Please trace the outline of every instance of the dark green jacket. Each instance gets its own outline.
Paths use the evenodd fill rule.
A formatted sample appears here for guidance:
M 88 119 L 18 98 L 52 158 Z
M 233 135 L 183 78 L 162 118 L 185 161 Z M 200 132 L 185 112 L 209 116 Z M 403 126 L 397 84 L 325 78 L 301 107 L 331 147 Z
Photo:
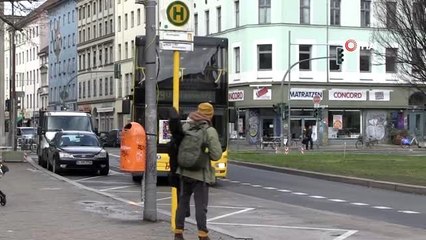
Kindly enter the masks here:
M 203 181 L 210 184 L 215 183 L 215 169 L 211 165 L 211 161 L 208 161 L 203 169 L 197 170 L 190 170 L 179 167 L 176 172 L 182 176 L 184 176 L 201 181 Z M 215 161 L 220 159 L 222 155 L 222 149 L 216 129 L 213 127 L 208 127 L 206 131 L 207 131 L 207 150 L 209 154 L 210 160 Z M 185 123 L 183 126 L 183 131 L 189 130 L 190 123 Z M 204 122 L 204 124 L 209 124 L 208 122 Z

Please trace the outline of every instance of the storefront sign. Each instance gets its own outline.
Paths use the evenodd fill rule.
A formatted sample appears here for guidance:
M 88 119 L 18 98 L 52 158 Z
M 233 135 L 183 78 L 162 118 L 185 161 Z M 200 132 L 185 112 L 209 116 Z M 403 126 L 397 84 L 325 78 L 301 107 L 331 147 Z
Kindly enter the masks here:
M 244 90 L 232 90 L 234 91 L 229 91 L 228 94 L 228 100 L 231 101 L 244 101 Z
M 329 100 L 346 101 L 366 101 L 367 99 L 367 90 L 347 89 L 333 89 L 329 90 Z
M 253 100 L 271 100 L 272 98 L 272 92 L 270 88 L 266 87 L 260 87 L 262 88 L 254 89 L 253 90 Z
M 300 88 L 291 88 L 290 93 L 290 99 L 293 100 L 308 100 L 312 101 L 313 97 L 315 96 L 319 96 L 321 100 L 322 98 L 323 100 L 323 89 L 318 89 Z
M 369 92 L 369 100 L 372 101 L 390 101 L 390 94 L 391 90 L 372 90 L 370 91 Z

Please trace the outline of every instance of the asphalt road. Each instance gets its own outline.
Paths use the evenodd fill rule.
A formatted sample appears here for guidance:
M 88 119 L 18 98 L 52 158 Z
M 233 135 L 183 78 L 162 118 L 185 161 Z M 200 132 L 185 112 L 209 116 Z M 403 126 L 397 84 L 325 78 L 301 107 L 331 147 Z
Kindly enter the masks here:
M 256 239 L 272 239 L 278 237 L 282 240 L 283 228 L 290 238 L 303 232 L 304 237 L 296 239 L 320 239 L 424 239 L 426 232 L 426 196 L 414 195 L 335 182 L 262 170 L 230 164 L 228 178 L 218 182 L 217 186 L 211 189 L 211 198 L 209 212 L 209 225 L 228 233 L 232 236 Z M 90 186 L 99 188 L 103 187 L 103 191 L 113 191 L 121 197 L 137 203 L 140 198 L 141 186 L 133 183 L 129 175 L 119 175 L 119 149 L 112 147 L 109 151 L 111 157 L 110 164 L 114 179 L 116 186 L 101 186 L 109 182 L 100 183 L 89 179 L 77 180 Z M 170 212 L 170 189 L 165 181 L 160 179 L 157 190 L 158 207 L 165 212 Z

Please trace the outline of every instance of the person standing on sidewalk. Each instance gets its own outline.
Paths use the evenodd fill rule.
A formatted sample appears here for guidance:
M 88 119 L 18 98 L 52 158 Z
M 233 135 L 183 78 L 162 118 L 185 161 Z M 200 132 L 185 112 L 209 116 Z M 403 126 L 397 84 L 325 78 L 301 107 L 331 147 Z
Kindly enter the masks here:
M 306 148 L 304 149 L 308 150 L 309 148 L 309 144 L 310 146 L 311 151 L 313 148 L 312 130 L 312 129 L 311 125 L 307 125 L 306 127 L 304 139 L 303 139 L 305 143 Z
M 204 167 L 197 170 L 191 170 L 178 166 L 177 173 L 181 178 L 181 185 L 180 194 L 176 216 L 176 227 L 174 237 L 175 240 L 184 240 L 183 234 L 185 218 L 188 211 L 191 196 L 194 194 L 195 210 L 198 233 L 199 240 L 209 240 L 207 225 L 207 211 L 209 195 L 209 186 L 215 182 L 215 170 L 211 165 L 210 160 L 217 161 L 222 157 L 222 150 L 217 131 L 212 125 L 211 121 L 214 114 L 214 107 L 209 103 L 199 103 L 197 112 L 191 112 L 188 117 L 188 121 L 183 126 L 183 130 L 184 132 L 191 128 L 194 124 L 200 124 L 204 125 L 206 133 L 206 139 L 204 143 L 205 147 L 202 154 L 208 154 L 210 161 L 205 161 Z

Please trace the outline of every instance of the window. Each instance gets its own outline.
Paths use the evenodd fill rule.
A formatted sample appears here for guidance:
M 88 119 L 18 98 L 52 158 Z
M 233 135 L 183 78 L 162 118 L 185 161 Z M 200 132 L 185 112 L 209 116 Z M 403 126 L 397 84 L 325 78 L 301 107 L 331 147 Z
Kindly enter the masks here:
M 91 82 L 92 81 L 88 80 L 87 89 L 88 90 L 87 97 L 90 98 L 91 96 Z
M 125 21 L 124 25 L 124 29 L 127 30 L 128 28 L 128 14 L 125 14 L 125 18 L 124 21 Z
M 110 85 L 109 83 L 110 87 L 109 90 L 110 88 L 110 95 L 113 95 L 113 77 L 110 77 Z
M 389 73 L 393 73 L 397 72 L 396 66 L 397 58 L 397 48 L 387 48 L 386 51 L 386 72 Z
M 361 0 L 361 27 L 369 27 L 370 25 L 370 9 L 371 1 L 369 0 Z
M 109 60 L 108 55 L 108 49 L 106 46 L 105 51 L 105 59 L 104 59 L 105 61 L 105 65 L 109 64 L 108 63 L 108 58 Z
M 87 17 L 90 17 L 91 12 L 90 11 L 90 5 L 88 5 L 87 8 Z
M 413 2 L 413 22 L 415 27 L 419 29 L 421 29 L 425 27 L 424 23 L 426 23 L 426 2 L 421 2 L 420 0 L 416 0 L 418 1 Z
M 102 83 L 103 85 L 102 80 L 103 79 L 99 79 L 99 96 L 102 96 L 103 93 L 102 88 Z
M 111 45 L 110 47 L 110 52 L 109 50 L 110 54 L 110 63 L 113 63 L 114 61 L 113 51 L 113 47 Z
M 96 25 L 93 25 L 93 37 L 96 38 L 96 34 L 97 28 L 96 30 Z
M 137 9 L 137 25 L 139 26 L 141 23 L 141 10 L 139 9 Z
M 198 36 L 198 14 L 194 14 L 194 27 L 195 35 Z
M 114 20 L 110 19 L 110 32 L 113 33 L 114 33 L 114 30 L 113 25 L 114 27 L 113 21 Z
M 134 57 L 135 52 L 134 49 L 135 43 L 134 45 L 134 40 L 132 40 L 131 43 L 131 57 Z
M 311 58 L 311 50 L 312 46 L 310 45 L 299 45 L 299 61 L 300 61 Z M 299 63 L 299 69 L 302 70 L 311 70 L 311 61 L 307 61 Z
M 240 47 L 236 47 L 234 48 L 235 62 L 235 73 L 240 73 Z
M 259 24 L 263 24 L 270 23 L 271 21 L 271 0 L 259 0 Z
M 360 52 L 360 72 L 371 72 L 371 50 L 369 49 L 361 49 Z
M 329 110 L 328 115 L 328 126 L 331 131 L 329 135 L 331 139 L 342 138 L 353 138 L 359 136 L 361 133 L 361 112 L 358 110 Z M 341 122 L 341 127 L 340 129 L 336 128 L 338 124 L 334 124 L 337 122 Z
M 118 16 L 118 23 L 117 24 L 118 32 L 121 32 L 121 16 Z
M 129 27 L 133 28 L 134 26 L 134 11 L 131 11 L 131 21 L 130 19 L 131 23 L 130 21 L 131 26 Z
M 105 34 L 108 34 L 108 21 L 105 21 L 104 24 L 105 30 Z
M 218 7 L 217 10 L 217 28 L 218 32 L 221 32 L 221 7 Z
M 300 0 L 300 23 L 303 24 L 310 24 L 310 0 Z
M 331 0 L 330 5 L 330 24 L 333 25 L 340 25 L 340 10 L 341 0 Z
M 99 49 L 99 66 L 102 66 L 103 62 L 102 58 L 103 59 L 102 57 L 104 55 L 102 53 L 102 49 Z
M 117 57 L 119 61 L 120 61 L 122 57 L 122 53 L 121 44 L 118 44 L 118 56 Z
M 236 1 L 234 2 L 235 6 L 235 23 L 236 27 L 239 27 L 240 25 L 240 21 L 239 21 L 240 16 L 239 12 L 240 14 L 239 10 L 240 12 L 239 5 L 239 1 Z
M 87 58 L 88 68 L 92 67 L 90 66 L 91 64 L 90 65 L 91 61 L 91 57 L 90 53 L 91 52 L 87 53 Z
M 108 94 L 108 78 L 103 79 L 105 80 L 105 84 L 104 82 L 105 86 L 105 89 L 104 87 L 105 92 L 105 96 L 109 95 Z
M 397 15 L 396 6 L 396 2 L 386 2 L 386 23 L 388 28 L 393 28 L 391 27 L 395 26 L 396 20 L 396 13 Z
M 97 14 L 96 13 L 96 1 L 93 1 L 93 15 Z
M 94 50 L 93 53 L 93 67 L 96 68 L 97 66 L 97 59 L 96 50 Z
M 257 49 L 258 51 L 258 70 L 272 70 L 272 45 L 270 44 L 266 44 L 262 45 L 258 45 Z
M 341 46 L 330 46 L 329 52 L 330 54 L 329 65 L 330 71 L 341 71 L 341 67 L 336 62 L 337 53 L 335 52 L 337 51 L 336 48 L 339 47 L 343 47 Z
M 96 97 L 97 95 L 97 90 L 96 92 L 97 86 L 97 81 L 95 78 L 93 81 L 93 96 Z
M 82 97 L 82 87 L 81 86 L 82 82 L 79 82 L 79 99 L 83 98 Z
M 102 35 L 102 23 L 99 23 L 99 37 L 103 36 Z
M 102 1 L 104 0 L 100 0 L 99 3 L 99 12 L 102 12 Z
M 209 27 L 209 11 L 205 11 L 205 17 L 206 31 L 206 35 L 210 34 Z
M 128 42 L 125 42 L 125 59 L 128 59 L 129 58 L 128 53 Z
M 422 49 L 420 48 L 413 48 L 412 51 L 412 58 L 411 62 L 412 68 L 412 73 L 415 74 L 420 72 L 423 71 L 424 62 L 422 59 Z

